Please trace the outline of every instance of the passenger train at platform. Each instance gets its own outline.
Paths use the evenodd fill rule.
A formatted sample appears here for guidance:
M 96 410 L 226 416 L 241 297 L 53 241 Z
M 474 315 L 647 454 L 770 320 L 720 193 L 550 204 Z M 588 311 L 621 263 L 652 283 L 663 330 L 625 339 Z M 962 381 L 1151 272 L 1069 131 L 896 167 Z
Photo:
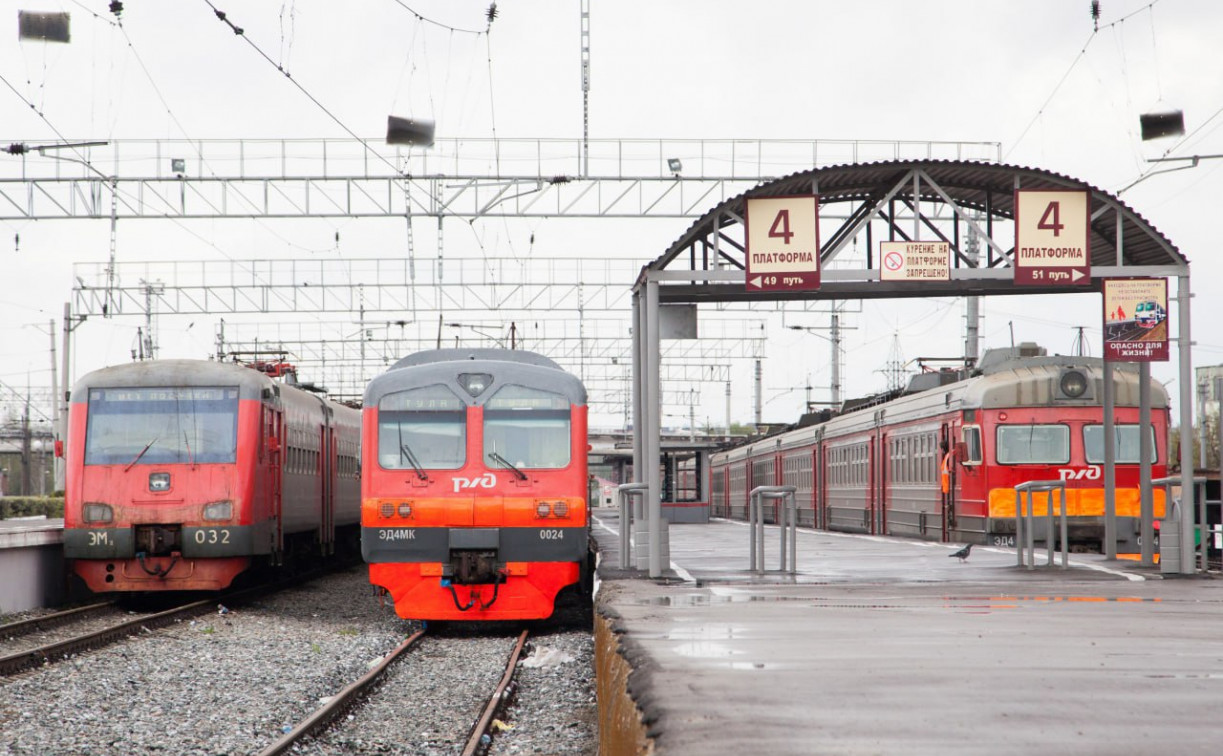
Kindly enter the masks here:
M 1016 519 L 1015 486 L 1028 481 L 1065 481 L 1070 545 L 1095 550 L 1102 545 L 1105 505 L 1104 477 L 1103 364 L 1099 358 L 1047 356 L 1033 344 L 1014 349 L 989 351 L 971 375 L 952 371 L 924 374 L 907 391 L 863 402 L 838 416 L 717 453 L 711 459 L 711 515 L 747 519 L 750 490 L 763 485 L 795 485 L 799 524 L 830 530 L 1014 546 Z M 1119 553 L 1139 552 L 1140 476 L 1139 378 L 1133 367 L 1115 363 L 1115 509 L 1118 525 Z M 1169 398 L 1160 383 L 1151 383 L 1150 460 L 1154 479 L 1166 475 Z M 1035 516 L 1047 515 L 1047 494 L 1034 494 Z M 1154 490 L 1154 516 L 1163 517 L 1163 490 Z M 777 517 L 766 509 L 765 519 Z
M 369 566 L 370 582 L 390 594 L 399 617 L 428 620 L 526 620 L 551 616 L 559 592 L 570 585 L 589 589 L 592 563 L 589 540 L 586 392 L 580 380 L 547 358 L 530 352 L 492 349 L 438 349 L 410 355 L 370 382 L 363 397 L 361 547 Z
M 359 411 L 292 384 L 275 381 L 264 371 L 237 364 L 190 360 L 155 360 L 104 368 L 85 375 L 72 391 L 67 449 L 64 551 L 74 570 L 94 592 L 143 592 L 223 589 L 246 570 L 265 564 L 280 564 L 292 556 L 329 555 L 344 538 L 356 546 L 359 513 Z

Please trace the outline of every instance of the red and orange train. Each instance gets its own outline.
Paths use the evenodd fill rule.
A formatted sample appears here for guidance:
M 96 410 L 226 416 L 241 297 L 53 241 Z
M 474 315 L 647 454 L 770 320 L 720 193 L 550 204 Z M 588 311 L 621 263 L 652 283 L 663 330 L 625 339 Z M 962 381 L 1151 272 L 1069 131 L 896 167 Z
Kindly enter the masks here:
M 559 592 L 568 586 L 589 584 L 592 561 L 588 537 L 586 392 L 579 379 L 544 357 L 530 352 L 492 349 L 441 349 L 412 354 L 369 383 L 363 401 L 361 538 L 363 556 L 370 565 L 370 582 L 387 590 L 400 617 L 429 620 L 524 620 L 551 616 Z
M 86 374 L 73 389 L 68 434 L 64 550 L 75 571 L 94 592 L 143 592 L 222 589 L 257 563 L 280 563 L 288 554 L 331 554 L 340 538 L 355 540 L 359 513 L 359 412 L 245 366 L 198 360 L 159 360 L 109 367 Z
M 975 374 L 944 383 L 938 374 L 929 374 L 936 385 L 869 404 L 827 420 L 715 454 L 711 460 L 712 515 L 746 519 L 749 491 L 760 485 L 795 485 L 800 524 L 830 530 L 893 535 L 945 541 L 1014 545 L 1016 507 L 1014 486 L 1032 480 L 1065 480 L 1071 544 L 1098 549 L 1103 539 L 1104 485 L 1103 369 L 1099 358 L 1046 356 L 1040 349 L 987 352 Z M 1114 367 L 1116 508 L 1120 554 L 1139 552 L 1139 384 L 1137 372 L 1120 364 Z M 1151 384 L 1152 425 L 1147 429 L 1153 478 L 1166 475 L 1168 398 L 1161 385 Z M 1043 494 L 1035 496 L 1035 514 L 1044 517 L 1048 501 Z M 1155 490 L 1154 516 L 1163 517 L 1163 491 Z

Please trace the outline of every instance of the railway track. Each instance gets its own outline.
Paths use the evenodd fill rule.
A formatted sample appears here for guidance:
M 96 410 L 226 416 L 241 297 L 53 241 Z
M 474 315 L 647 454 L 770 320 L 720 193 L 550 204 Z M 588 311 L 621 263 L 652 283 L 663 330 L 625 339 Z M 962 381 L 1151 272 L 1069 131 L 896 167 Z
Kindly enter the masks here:
M 278 590 L 297 585 L 326 574 L 326 570 L 313 570 L 287 579 L 227 592 L 160 611 L 145 613 L 126 619 L 118 619 L 97 629 L 34 646 L 18 642 L 11 645 L 22 646 L 19 650 L 7 650 L 0 644 L 0 677 L 10 676 L 31 668 L 59 661 L 77 653 L 102 647 L 139 633 L 202 614 L 219 605 L 218 601 L 233 602 L 246 601 Z M 88 621 L 107 611 L 121 612 L 115 601 L 107 601 L 0 625 L 0 641 L 27 636 L 37 632 L 58 629 L 75 623 Z
M 0 640 L 6 640 L 20 637 L 40 631 L 44 631 L 85 618 L 114 607 L 114 602 L 106 601 L 33 617 L 0 625 Z
M 294 751 L 300 753 L 330 753 L 331 746 L 319 744 L 314 748 L 310 747 L 309 740 L 320 735 L 338 720 L 360 698 L 371 695 L 373 690 L 383 681 L 387 671 L 393 663 L 418 644 L 425 632 L 419 631 L 408 638 L 360 677 L 304 719 L 281 738 L 260 752 L 257 756 L 279 756 Z M 514 674 L 526 643 L 529 631 L 523 629 L 505 663 L 504 670 L 466 734 L 461 756 L 472 756 L 486 752 L 491 740 L 493 723 L 498 714 L 511 698 Z
M 8 653 L 0 657 L 0 676 L 9 676 L 36 667 L 61 660 L 74 654 L 104 646 L 148 629 L 164 626 L 180 619 L 197 615 L 215 606 L 216 598 L 193 602 L 169 609 L 108 624 L 101 628 L 60 640 Z M 38 622 L 51 621 L 53 626 L 61 626 L 112 607 L 110 603 L 105 603 L 68 611 L 7 625 L 0 629 L 2 635 L 5 629 L 21 630 L 22 636 L 39 630 Z

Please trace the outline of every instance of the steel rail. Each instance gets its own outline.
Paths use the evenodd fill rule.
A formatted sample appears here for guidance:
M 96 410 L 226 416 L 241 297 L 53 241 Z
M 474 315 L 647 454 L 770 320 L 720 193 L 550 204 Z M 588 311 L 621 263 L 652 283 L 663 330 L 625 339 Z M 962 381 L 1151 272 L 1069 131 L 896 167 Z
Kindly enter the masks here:
M 82 616 L 115 606 L 114 602 L 108 601 L 87 605 L 53 613 L 29 618 L 0 625 L 0 638 L 5 639 L 26 635 L 41 629 L 47 629 L 65 624 Z
M 101 647 L 137 633 L 143 628 L 160 627 L 169 624 L 176 619 L 200 613 L 214 605 L 221 599 L 231 602 L 246 600 L 268 593 L 297 586 L 325 574 L 325 570 L 310 570 L 303 574 L 283 580 L 220 594 L 159 612 L 135 618 L 89 633 L 44 646 L 0 656 L 0 677 L 12 675 L 29 668 L 60 660 L 68 654 Z M 94 610 L 109 604 L 100 604 L 67 611 L 60 614 L 69 615 L 74 613 Z M 0 626 L 0 638 L 5 630 L 20 623 Z
M 484 709 L 481 717 L 477 722 L 462 753 L 462 756 L 475 756 L 485 744 L 481 739 L 486 735 L 496 713 L 508 703 L 509 696 L 507 690 L 516 669 L 518 660 L 526 643 L 529 631 L 523 629 L 508 660 L 506 670 L 498 685 Z
M 71 653 L 97 648 L 137 633 L 143 628 L 163 626 L 181 617 L 197 613 L 217 603 L 215 597 L 190 603 L 175 608 L 129 620 L 106 628 L 52 644 L 7 655 L 0 658 L 0 676 L 8 676 L 27 669 L 59 660 Z
M 361 677 L 347 686 L 285 735 L 258 753 L 258 756 L 278 756 L 289 752 L 299 741 L 323 728 L 347 709 L 355 697 L 368 690 L 382 675 L 392 662 L 414 645 L 424 634 L 423 629 L 410 636 Z

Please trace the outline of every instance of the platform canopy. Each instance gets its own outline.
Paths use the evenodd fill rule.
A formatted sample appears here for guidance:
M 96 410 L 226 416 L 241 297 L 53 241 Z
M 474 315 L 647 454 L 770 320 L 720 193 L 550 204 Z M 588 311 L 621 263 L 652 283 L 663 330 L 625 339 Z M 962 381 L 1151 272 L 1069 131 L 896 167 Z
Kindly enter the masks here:
M 659 345 L 665 327 L 660 321 L 660 306 L 734 302 L 749 308 L 756 303 L 883 298 L 953 297 L 1104 292 L 1106 280 L 1121 278 L 1176 278 L 1177 334 L 1166 334 L 1178 346 L 1182 511 L 1192 511 L 1192 389 L 1189 262 L 1169 239 L 1115 195 L 1071 177 L 1035 168 L 982 162 L 927 159 L 851 164 L 813 169 L 763 183 L 716 206 L 698 218 L 660 257 L 643 267 L 634 285 L 634 466 L 648 485 L 650 576 L 661 576 L 660 452 Z M 910 264 L 905 242 L 935 243 L 937 264 L 922 281 L 897 276 L 893 267 L 884 275 L 877 259 L 883 242 L 901 242 L 901 269 Z M 752 262 L 810 265 L 762 281 L 748 259 L 748 222 L 759 223 L 752 232 Z M 758 249 L 793 241 L 787 252 L 756 257 Z M 1181 542 L 1192 543 L 1192 517 L 1181 517 Z M 1181 572 L 1193 572 L 1191 549 L 1181 553 Z M 889 244 L 886 260 L 894 260 L 898 247 Z M 1143 377 L 1149 381 L 1149 363 L 1143 363 Z
M 1116 196 L 1080 180 L 1041 169 L 973 161 L 915 160 L 842 165 L 801 172 L 761 185 L 717 205 L 694 222 L 662 255 L 643 268 L 638 287 L 651 277 L 661 282 L 660 302 L 747 301 L 764 299 L 853 299 L 898 296 L 966 296 L 1081 292 L 1100 289 L 1100 279 L 1119 276 L 1173 276 L 1187 273 L 1188 261 L 1170 240 Z M 1017 190 L 1078 190 L 1088 193 L 1090 284 L 1074 286 L 1013 286 L 1015 198 Z M 815 194 L 819 201 L 820 254 L 823 282 L 816 291 L 753 292 L 744 287 L 746 206 L 749 199 Z M 952 252 L 952 272 L 950 281 L 897 282 L 880 280 L 874 252 L 879 242 L 919 240 L 949 242 Z M 866 255 L 842 264 L 845 252 L 864 237 Z M 984 248 L 979 255 L 967 247 L 970 235 Z M 717 274 L 695 277 L 684 272 Z M 666 270 L 670 275 L 650 276 Z

